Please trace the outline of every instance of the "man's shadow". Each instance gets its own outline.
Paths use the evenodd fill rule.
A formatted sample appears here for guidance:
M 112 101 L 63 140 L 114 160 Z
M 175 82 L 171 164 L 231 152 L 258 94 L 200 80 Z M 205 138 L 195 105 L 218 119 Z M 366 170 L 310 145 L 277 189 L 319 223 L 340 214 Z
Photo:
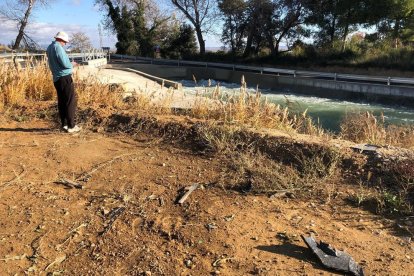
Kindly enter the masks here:
M 54 130 L 50 128 L 19 128 L 21 127 L 13 128 L 1 128 L 0 126 L 0 132 L 27 132 L 31 133 L 36 132 L 44 133 L 47 132 L 53 132 Z

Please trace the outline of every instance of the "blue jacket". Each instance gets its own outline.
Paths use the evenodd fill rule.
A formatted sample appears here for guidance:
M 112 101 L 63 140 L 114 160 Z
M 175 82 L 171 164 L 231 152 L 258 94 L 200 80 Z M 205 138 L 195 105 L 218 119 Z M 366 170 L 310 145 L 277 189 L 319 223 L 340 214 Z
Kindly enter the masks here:
M 52 72 L 53 77 L 53 81 L 55 82 L 61 77 L 72 74 L 73 68 L 73 67 L 68 57 L 68 56 L 62 46 L 56 41 L 54 41 L 48 46 L 47 51 L 48 60 L 49 66 Z

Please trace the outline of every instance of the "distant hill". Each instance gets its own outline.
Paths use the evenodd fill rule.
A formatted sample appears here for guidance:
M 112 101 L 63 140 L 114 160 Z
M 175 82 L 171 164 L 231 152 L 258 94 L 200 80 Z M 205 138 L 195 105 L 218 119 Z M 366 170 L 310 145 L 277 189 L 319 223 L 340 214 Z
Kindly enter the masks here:
M 227 49 L 222 46 L 217 46 L 219 47 L 206 47 L 206 52 L 212 52 L 223 51 L 227 52 L 229 50 Z

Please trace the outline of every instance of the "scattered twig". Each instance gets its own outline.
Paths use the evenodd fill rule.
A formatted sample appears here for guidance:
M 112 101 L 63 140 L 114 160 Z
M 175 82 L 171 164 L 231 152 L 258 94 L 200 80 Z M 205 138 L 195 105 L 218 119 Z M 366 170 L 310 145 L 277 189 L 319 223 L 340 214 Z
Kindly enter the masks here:
M 18 176 L 14 170 L 15 177 L 11 180 L 4 183 L 0 188 L 0 190 L 2 190 L 8 186 L 14 183 L 15 182 L 19 181 L 21 178 L 26 172 L 25 166 L 21 164 L 20 165 L 22 169 L 22 170 Z
M 128 156 L 136 155 L 136 153 L 131 153 L 133 154 L 123 154 L 116 157 L 110 160 L 104 162 L 96 166 L 91 170 L 82 174 L 75 180 L 79 181 L 83 181 L 87 182 L 90 178 L 92 174 L 96 172 L 98 170 L 108 165 L 121 158 Z
M 59 180 L 54 182 L 54 183 L 59 184 L 61 184 L 69 188 L 72 188 L 83 189 L 83 185 L 80 184 L 70 180 L 66 179 L 61 179 Z
M 27 255 L 25 254 L 18 256 L 7 256 L 4 258 L 0 259 L 0 261 L 4 261 L 6 262 L 16 260 L 21 260 L 27 257 Z
M 81 224 L 75 228 L 69 231 L 67 238 L 61 243 L 55 246 L 55 249 L 60 251 L 61 247 L 67 243 L 65 242 L 67 242 L 73 238 L 76 234 L 79 234 L 79 230 L 82 228 L 87 226 L 89 224 L 87 223 L 83 223 Z
M 212 264 L 213 267 L 218 267 L 222 265 L 222 264 L 227 262 L 228 261 L 235 259 L 233 258 L 229 257 L 231 258 L 219 258 L 215 260 Z
M 103 230 L 101 232 L 97 233 L 101 236 L 103 235 L 110 230 L 113 224 L 118 217 L 124 212 L 126 208 L 124 207 L 117 207 L 110 211 L 110 212 L 108 215 L 109 219 L 106 224 Z
M 60 264 L 66 259 L 66 255 L 61 255 L 63 256 L 58 257 L 43 270 L 47 271 L 50 267 L 54 266 L 52 265 Z
M 185 194 L 178 200 L 178 204 L 183 204 L 187 199 L 192 192 L 198 188 L 200 184 L 196 183 L 192 185 L 184 188 L 184 190 L 186 190 Z

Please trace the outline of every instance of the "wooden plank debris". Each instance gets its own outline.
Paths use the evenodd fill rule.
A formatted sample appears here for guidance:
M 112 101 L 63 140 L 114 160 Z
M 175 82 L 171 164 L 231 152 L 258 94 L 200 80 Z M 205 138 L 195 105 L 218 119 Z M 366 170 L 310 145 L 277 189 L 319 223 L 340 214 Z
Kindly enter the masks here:
M 184 191 L 186 191 L 182 197 L 178 200 L 178 204 L 182 204 L 186 201 L 190 194 L 198 188 L 200 184 L 196 183 L 192 185 L 184 188 Z

